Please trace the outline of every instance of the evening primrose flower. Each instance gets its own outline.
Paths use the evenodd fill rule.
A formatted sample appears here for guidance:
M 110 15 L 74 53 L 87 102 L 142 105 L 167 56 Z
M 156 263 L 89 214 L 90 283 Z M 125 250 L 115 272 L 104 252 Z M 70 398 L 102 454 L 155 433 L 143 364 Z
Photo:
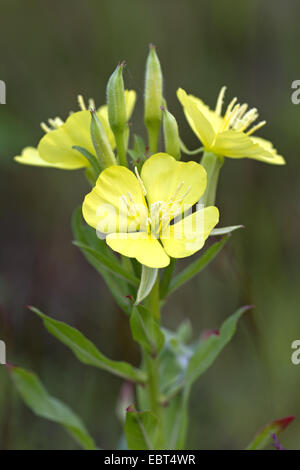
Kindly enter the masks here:
M 272 143 L 262 138 L 253 136 L 254 133 L 266 124 L 266 121 L 262 121 L 257 124 L 250 127 L 257 119 L 259 115 L 256 108 L 248 109 L 247 103 L 241 104 L 237 103 L 237 98 L 234 98 L 229 104 L 223 117 L 221 114 L 226 87 L 223 87 L 219 94 L 215 110 L 214 112 L 198 98 L 187 94 L 182 88 L 178 89 L 177 94 L 179 100 L 183 107 L 185 115 L 192 129 L 203 145 L 205 151 L 214 153 L 215 155 L 224 156 L 232 158 L 250 158 L 278 165 L 285 164 L 284 158 L 278 154 Z
M 93 189 L 85 198 L 83 205 L 83 215 L 87 223 L 106 237 L 106 243 L 115 251 L 125 256 L 137 259 L 140 263 L 152 268 L 162 268 L 170 264 L 170 257 L 183 258 L 191 255 L 202 248 L 211 231 L 218 222 L 219 214 L 217 207 L 197 208 L 196 212 L 191 211 L 192 206 L 198 202 L 205 190 L 206 184 L 206 173 L 203 167 L 195 162 L 181 162 L 164 153 L 159 153 L 152 156 L 144 163 L 140 176 L 136 168 L 135 174 L 127 168 L 122 166 L 112 166 L 102 171 Z
M 79 95 L 78 100 L 81 111 L 71 113 L 65 122 L 58 117 L 48 120 L 48 123 L 41 123 L 41 126 L 45 133 L 38 145 L 37 149 L 33 147 L 27 147 L 22 151 L 21 155 L 15 157 L 15 160 L 23 164 L 51 167 L 70 170 L 88 167 L 89 163 L 84 156 L 79 153 L 73 146 L 79 146 L 84 148 L 94 155 L 94 150 L 90 135 L 90 126 L 91 118 L 89 108 L 95 108 L 94 100 L 90 99 L 88 105 L 85 104 L 83 98 Z M 107 135 L 110 144 L 113 150 L 116 148 L 115 139 L 112 131 L 109 126 L 107 105 L 103 105 L 97 111 L 97 115 Z M 136 99 L 136 93 L 132 90 L 125 90 L 125 101 L 127 116 L 128 121 L 133 111 Z

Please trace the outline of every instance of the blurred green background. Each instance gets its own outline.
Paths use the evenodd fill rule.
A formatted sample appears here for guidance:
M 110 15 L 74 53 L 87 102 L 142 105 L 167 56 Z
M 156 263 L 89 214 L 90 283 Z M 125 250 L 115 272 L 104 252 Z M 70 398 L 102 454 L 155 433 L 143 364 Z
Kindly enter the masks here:
M 175 326 L 186 317 L 191 319 L 195 339 L 205 328 L 215 328 L 241 304 L 257 305 L 240 323 L 236 337 L 194 388 L 190 406 L 191 417 L 188 449 L 242 449 L 261 426 L 273 419 L 295 414 L 296 419 L 280 438 L 286 448 L 300 449 L 300 368 L 291 363 L 291 341 L 300 338 L 299 246 L 299 135 L 300 107 L 291 103 L 291 82 L 299 77 L 299 28 L 300 4 L 292 0 L 282 2 L 250 0 L 188 0 L 147 0 L 25 1 L 10 0 L 1 4 L 0 55 L 0 78 L 7 83 L 7 105 L 0 105 L 0 203 L 1 207 L 0 338 L 7 342 L 7 361 L 35 371 L 51 393 L 69 404 L 84 420 L 100 447 L 111 449 L 117 444 L 121 428 L 114 411 L 121 384 L 119 379 L 80 364 L 67 349 L 45 331 L 39 319 L 24 307 L 28 304 L 35 305 L 45 312 L 78 328 L 112 358 L 139 363 L 139 351 L 130 338 L 127 318 L 115 304 L 100 278 L 71 243 L 70 217 L 89 189 L 80 171 L 68 172 L 17 165 L 12 158 L 27 145 L 35 145 L 41 136 L 40 121 L 57 115 L 65 118 L 70 110 L 77 108 L 76 95 L 93 96 L 99 105 L 105 102 L 105 83 L 119 60 L 126 60 L 125 80 L 127 87 L 137 89 L 138 100 L 133 122 L 134 132 L 143 133 L 143 76 L 149 41 L 156 44 L 165 77 L 165 96 L 180 125 L 182 137 L 188 147 L 195 148 L 198 142 L 187 125 L 175 93 L 179 86 L 199 96 L 213 107 L 220 87 L 227 84 L 228 100 L 235 96 L 258 107 L 268 124 L 260 134 L 271 140 L 288 162 L 285 167 L 277 167 L 250 160 L 227 160 L 222 172 L 218 195 L 218 205 L 222 214 L 221 225 L 244 224 L 247 229 L 235 233 L 226 248 L 204 273 L 173 295 L 163 313 L 165 326 Z M 71 449 L 77 446 L 59 426 L 35 417 L 21 402 L 7 376 L 5 367 L 0 366 L 0 449 Z

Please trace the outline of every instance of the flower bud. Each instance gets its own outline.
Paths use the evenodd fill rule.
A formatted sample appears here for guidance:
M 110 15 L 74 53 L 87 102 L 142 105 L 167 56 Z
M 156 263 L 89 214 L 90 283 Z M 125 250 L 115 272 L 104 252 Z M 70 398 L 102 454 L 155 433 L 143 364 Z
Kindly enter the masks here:
M 145 102 L 144 119 L 148 132 L 150 149 L 151 153 L 156 152 L 157 142 L 162 119 L 162 112 L 161 107 L 163 103 L 162 88 L 163 90 L 163 78 L 160 63 L 154 46 L 150 44 L 150 49 L 146 65 L 145 88 Z
M 174 116 L 164 107 L 162 107 L 163 115 L 163 129 L 166 153 L 172 156 L 177 160 L 181 160 L 180 144 L 178 128 L 177 122 Z
M 127 122 L 124 89 L 123 75 L 122 72 L 126 62 L 121 62 L 117 67 L 111 76 L 108 82 L 107 87 L 107 97 L 108 113 L 109 123 L 112 130 L 114 134 L 123 132 L 126 126 Z
M 91 110 L 91 116 L 92 116 L 90 129 L 92 142 L 97 156 L 101 165 L 102 169 L 116 164 L 116 160 L 107 136 L 103 127 L 99 119 L 95 110 Z

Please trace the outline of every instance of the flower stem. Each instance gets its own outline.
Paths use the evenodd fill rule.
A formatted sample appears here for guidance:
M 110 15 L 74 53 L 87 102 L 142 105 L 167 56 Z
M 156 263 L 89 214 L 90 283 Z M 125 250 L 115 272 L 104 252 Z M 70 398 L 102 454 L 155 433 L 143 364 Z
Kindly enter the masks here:
M 147 127 L 148 133 L 148 140 L 149 150 L 150 156 L 156 153 L 157 151 L 159 134 L 160 130 L 160 125 L 156 126 L 152 125 Z
M 160 322 L 160 292 L 159 283 L 159 279 L 157 276 L 157 279 L 148 297 L 147 301 L 148 307 L 156 321 Z
M 156 416 L 158 420 L 156 443 L 155 448 L 163 448 L 164 442 L 163 409 L 160 400 L 160 386 L 159 363 L 158 358 L 145 352 L 144 356 L 148 379 L 147 383 L 149 404 L 151 410 Z M 148 307 L 152 312 L 155 319 L 159 322 L 160 318 L 160 309 L 159 286 L 159 279 L 157 279 L 148 298 Z
M 201 160 L 201 164 L 205 169 L 207 173 L 207 185 L 206 190 L 200 201 L 204 206 L 210 206 L 215 204 L 217 186 L 218 182 L 219 174 L 220 170 L 223 165 L 224 161 L 224 157 L 220 156 L 217 156 L 212 153 L 208 152 L 204 152 L 203 156 Z
M 126 153 L 126 148 L 125 143 L 124 132 L 117 132 L 113 135 L 115 135 L 115 138 L 119 160 L 120 165 L 127 167 L 128 167 L 128 163 Z

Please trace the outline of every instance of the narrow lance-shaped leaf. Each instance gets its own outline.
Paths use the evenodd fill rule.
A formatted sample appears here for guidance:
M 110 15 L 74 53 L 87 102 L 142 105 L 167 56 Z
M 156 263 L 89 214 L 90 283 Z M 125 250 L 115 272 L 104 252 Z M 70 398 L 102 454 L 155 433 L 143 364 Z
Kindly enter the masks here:
M 156 281 L 158 273 L 158 269 L 156 268 L 150 268 L 144 265 L 142 265 L 142 272 L 140 285 L 137 294 L 135 305 L 137 305 L 141 302 L 148 296 L 152 289 Z
M 203 270 L 217 255 L 228 241 L 229 236 L 223 237 L 223 239 L 209 247 L 202 256 L 193 262 L 171 280 L 169 288 L 166 295 L 173 293 L 177 289 L 195 276 Z
M 78 359 L 85 364 L 91 365 L 107 371 L 124 379 L 135 382 L 145 382 L 145 373 L 125 362 L 116 361 L 109 359 L 102 354 L 91 341 L 90 341 L 78 330 L 62 322 L 52 319 L 44 314 L 36 308 L 30 306 L 30 310 L 38 315 L 42 320 L 47 330 L 64 344 L 70 348 Z
M 191 387 L 191 386 L 213 363 L 220 353 L 232 338 L 236 330 L 237 323 L 242 314 L 251 308 L 251 306 L 246 306 L 239 309 L 224 322 L 220 329 L 215 333 L 211 335 L 205 340 L 201 340 L 188 359 L 184 374 L 182 374 L 179 380 L 175 378 L 172 384 L 169 384 L 168 388 L 165 392 L 165 394 L 168 398 L 172 397 L 183 388 Z
M 232 338 L 236 330 L 238 320 L 249 309 L 254 308 L 251 306 L 244 306 L 239 309 L 224 322 L 219 331 L 219 334 L 215 335 L 216 334 L 211 335 L 205 340 L 200 342 L 189 362 L 185 376 L 185 382 L 191 384 L 210 367 L 220 353 Z
M 113 259 L 112 257 L 107 256 L 103 253 L 94 249 L 83 243 L 77 241 L 73 241 L 74 245 L 78 247 L 83 251 L 87 252 L 103 265 L 103 267 L 107 269 L 111 272 L 137 287 L 139 283 L 139 279 L 130 273 L 120 265 L 117 259 Z
M 118 278 L 114 275 L 99 262 L 100 261 L 86 251 L 81 250 L 86 259 L 101 275 L 105 281 L 119 307 L 130 316 L 132 306 L 131 302 L 126 297 L 128 294 L 128 288 L 127 283 Z M 102 251 L 107 256 L 108 256 L 114 260 L 114 256 L 111 250 L 108 250 L 105 241 L 98 238 L 92 228 L 82 223 L 81 207 L 78 207 L 74 212 L 72 218 L 72 228 L 74 237 L 77 241 Z
M 10 366 L 9 370 L 13 380 L 20 395 L 28 407 L 38 416 L 52 421 L 62 425 L 83 448 L 91 450 L 97 449 L 93 439 L 89 434 L 81 420 L 69 407 L 59 400 L 50 395 L 44 387 L 36 375 L 23 369 L 18 367 Z
M 210 236 L 215 236 L 226 235 L 233 232 L 234 231 L 245 227 L 242 225 L 236 225 L 234 226 L 222 227 L 214 229 L 211 231 Z
M 125 433 L 128 446 L 130 450 L 153 450 L 153 436 L 155 433 L 157 423 L 157 419 L 155 415 L 150 411 L 137 412 L 132 405 L 127 410 L 125 426 Z
M 268 424 L 261 429 L 255 436 L 251 443 L 247 446 L 246 450 L 261 450 L 270 445 L 273 441 L 272 435 L 276 436 L 282 431 L 294 420 L 294 416 L 291 416 L 279 419 L 278 419 Z

